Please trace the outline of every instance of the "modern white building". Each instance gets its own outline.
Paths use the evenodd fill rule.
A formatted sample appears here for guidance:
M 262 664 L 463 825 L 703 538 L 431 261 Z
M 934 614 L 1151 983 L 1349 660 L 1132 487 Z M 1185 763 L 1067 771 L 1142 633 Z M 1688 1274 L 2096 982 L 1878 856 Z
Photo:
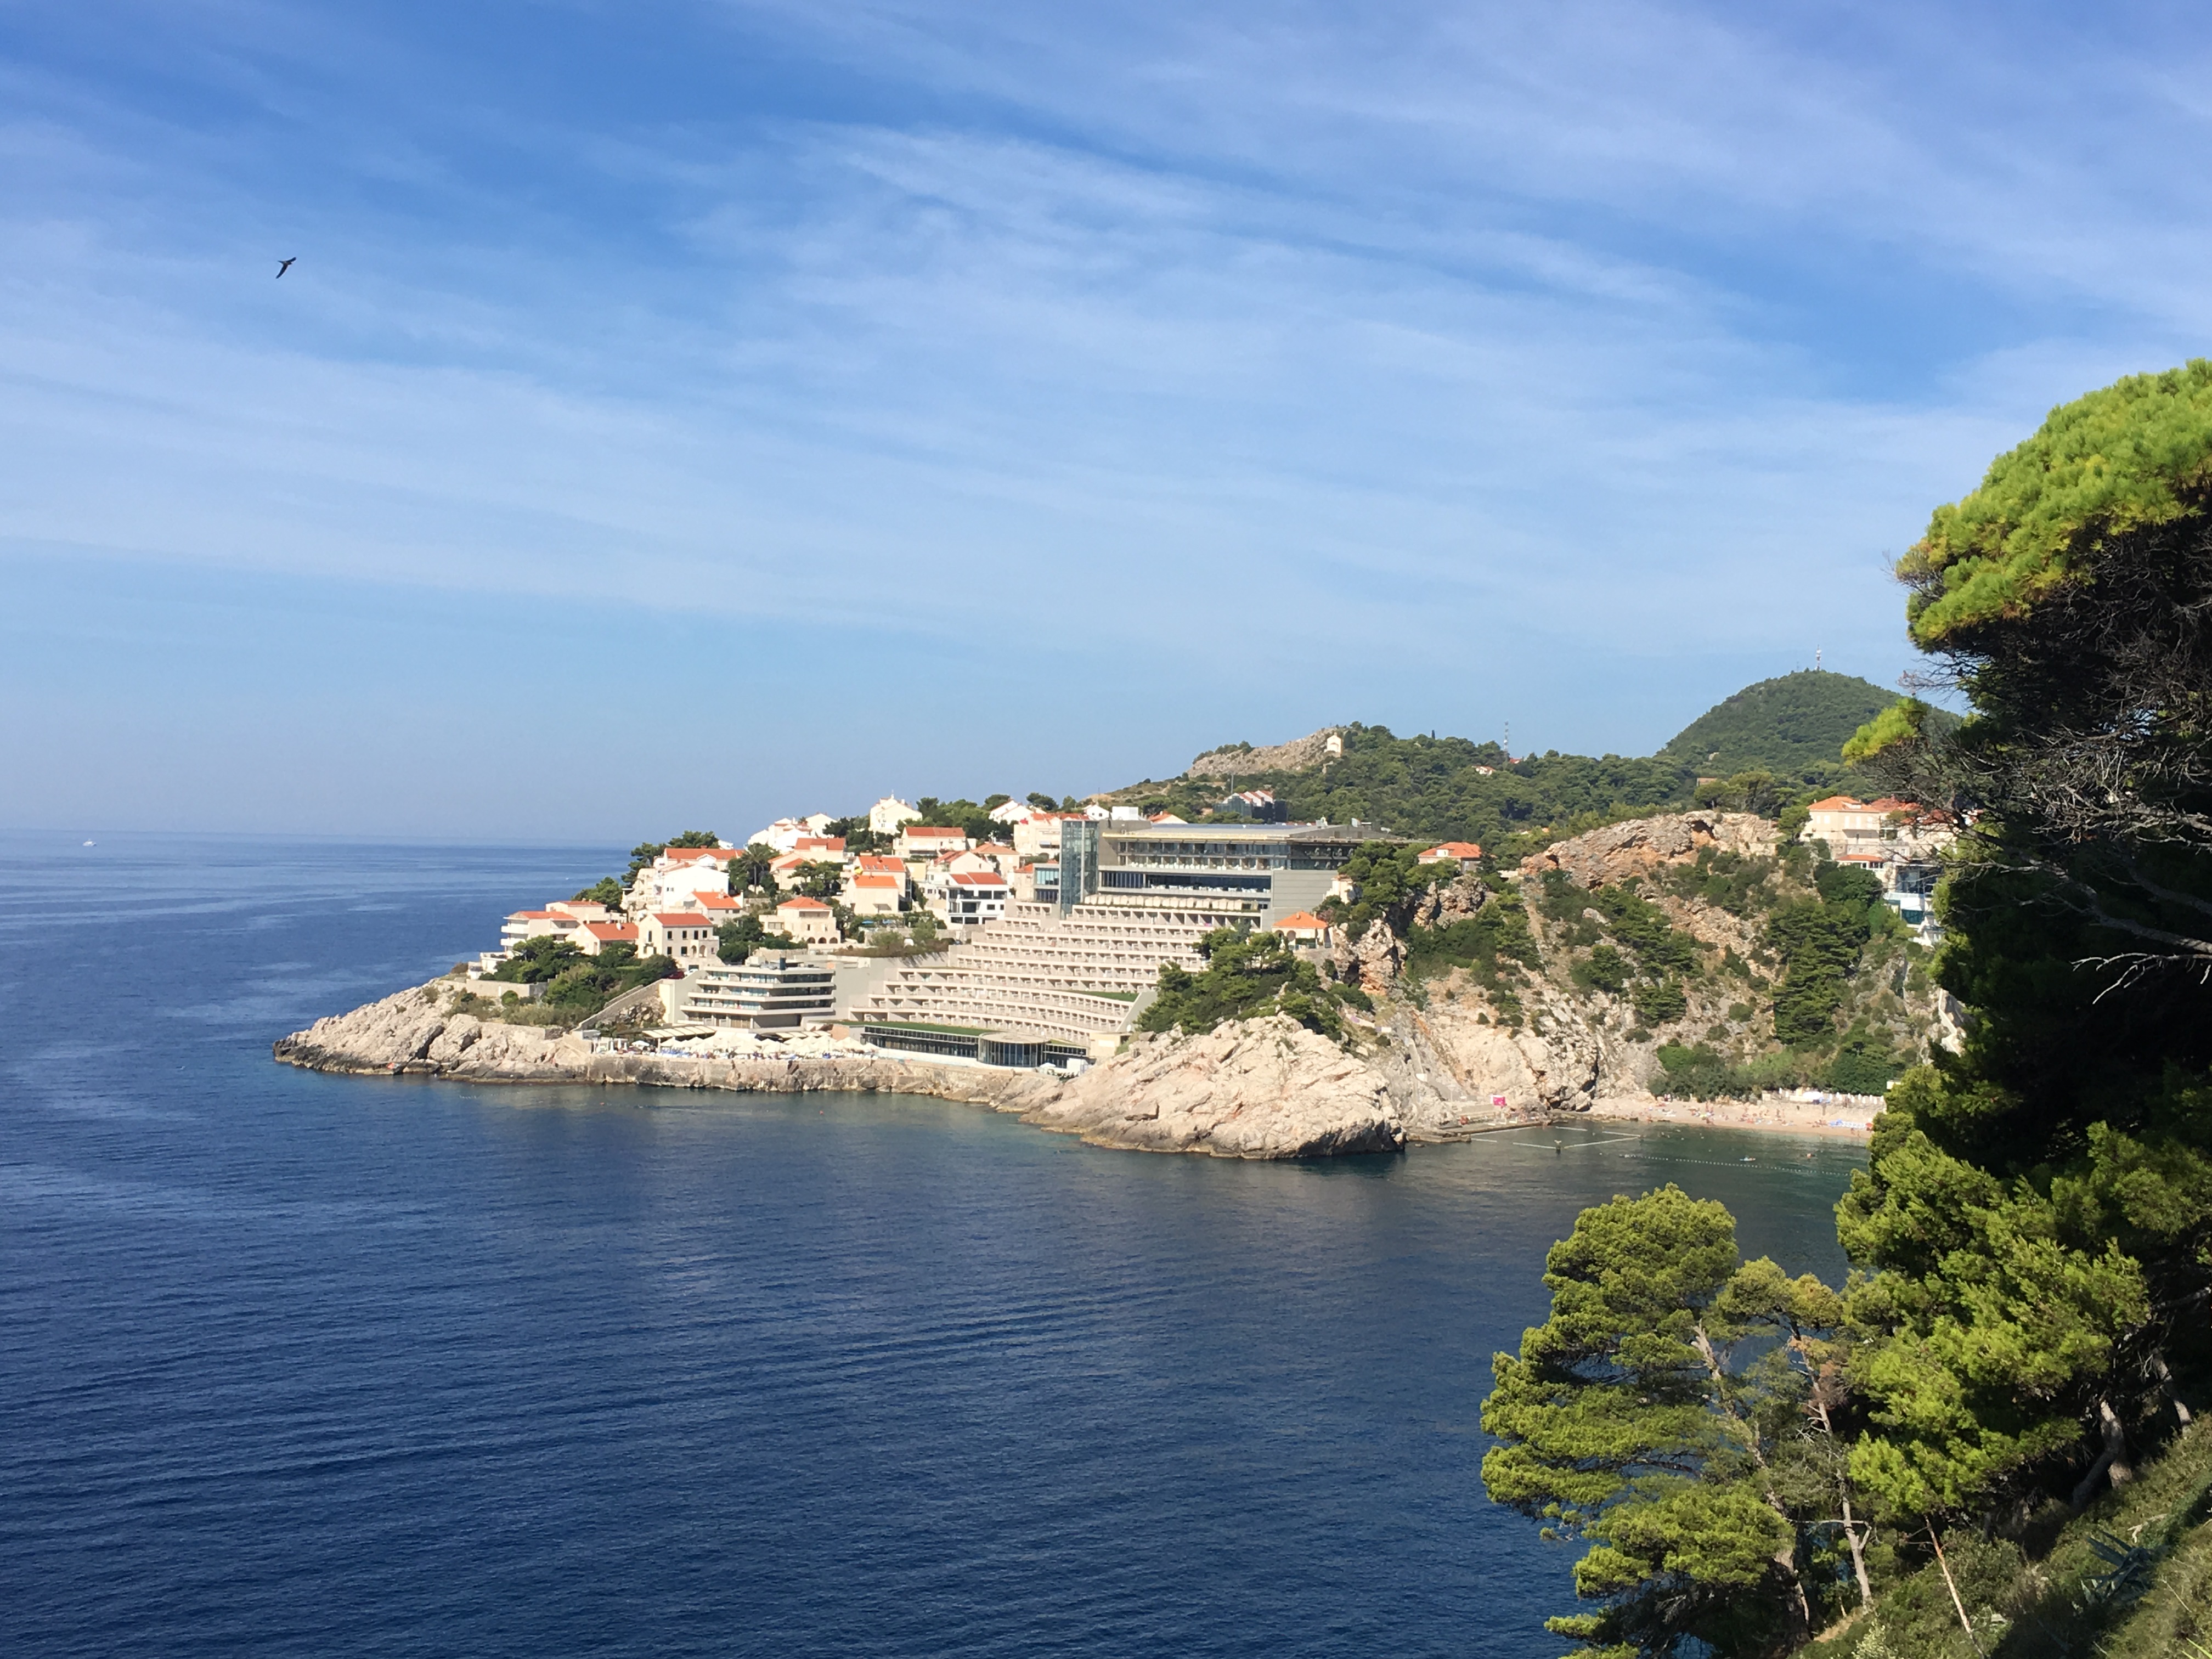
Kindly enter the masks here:
M 1914 804 L 1890 798 L 1865 802 L 1846 796 L 1833 796 L 1812 804 L 1800 840 L 1805 843 L 1824 842 L 1835 862 L 1866 869 L 1881 881 L 1883 899 L 1928 940 L 1937 934 L 1931 898 L 1941 872 L 1943 853 L 1955 842 L 1955 832 L 1950 824 L 1936 821 Z
M 1032 860 L 1050 859 L 1058 855 L 1063 824 L 1068 821 L 1088 822 L 1085 813 L 1042 813 L 1014 824 L 1011 841 L 1018 857 Z
M 999 920 L 1005 915 L 1011 895 L 1011 885 L 1006 878 L 995 871 L 955 872 L 947 877 L 940 896 L 945 921 L 952 927 L 965 930 Z
M 664 1012 L 672 1023 L 710 1025 L 754 1030 L 793 1029 L 806 1024 L 826 1024 L 835 1010 L 835 968 L 828 959 L 773 951 L 757 951 L 740 965 L 717 962 L 689 973 L 683 980 L 659 982 Z
M 801 838 L 824 836 L 833 820 L 829 815 L 818 812 L 801 817 L 780 819 L 749 837 L 748 845 L 766 845 L 779 854 L 791 852 Z

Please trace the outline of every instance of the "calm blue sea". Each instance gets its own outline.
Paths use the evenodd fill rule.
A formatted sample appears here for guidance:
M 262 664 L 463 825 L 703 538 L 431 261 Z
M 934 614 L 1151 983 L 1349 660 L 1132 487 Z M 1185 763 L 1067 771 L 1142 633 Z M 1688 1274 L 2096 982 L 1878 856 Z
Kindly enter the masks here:
M 0 852 L 0 1653 L 14 1656 L 1433 1655 L 1550 1659 L 1561 1645 L 1538 1621 L 1568 1605 L 1569 1556 L 1481 1496 L 1477 1414 L 1492 1352 L 1542 1313 L 1541 1254 L 1584 1204 L 1670 1179 L 1734 1206 L 1747 1244 L 1800 1268 L 1837 1269 L 1829 1209 L 1856 1153 L 1721 1133 L 1476 1145 L 1316 1165 L 1267 1166 L 1096 1151 L 969 1108 L 903 1097 L 757 1099 L 673 1091 L 496 1089 L 309 1075 L 269 1060 L 276 1036 L 442 969 L 493 939 L 501 915 L 621 867 L 620 853 L 102 836 L 95 847 L 17 834 Z

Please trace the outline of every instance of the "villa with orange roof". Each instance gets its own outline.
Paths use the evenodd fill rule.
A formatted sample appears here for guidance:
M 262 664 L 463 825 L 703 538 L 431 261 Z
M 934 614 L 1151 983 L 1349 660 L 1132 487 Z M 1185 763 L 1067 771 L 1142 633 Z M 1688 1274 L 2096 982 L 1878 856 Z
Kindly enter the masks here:
M 640 930 L 635 924 L 609 921 L 586 921 L 581 924 L 572 940 L 586 955 L 595 956 L 610 945 L 626 944 L 635 946 L 639 942 Z
M 835 945 L 842 936 L 835 915 L 828 903 L 802 896 L 795 896 L 781 902 L 775 910 L 775 931 L 804 945 Z
M 1908 922 L 1921 929 L 1924 939 L 1934 937 L 1931 896 L 1940 874 L 1942 854 L 1955 840 L 1954 829 L 1915 804 L 1887 796 L 1870 802 L 1838 794 L 1811 804 L 1799 840 L 1806 844 L 1824 843 L 1834 861 L 1866 869 L 1881 882 L 1883 898 Z
M 1479 844 L 1462 842 L 1448 842 L 1425 850 L 1418 855 L 1418 862 L 1425 866 L 1449 860 L 1456 861 L 1463 871 L 1474 869 L 1482 856 L 1482 850 Z
M 957 827 L 928 826 L 910 823 L 901 826 L 894 846 L 897 855 L 905 860 L 932 859 L 967 850 L 970 843 L 964 830 Z
M 704 913 L 694 912 L 652 912 L 642 916 L 637 924 L 641 954 L 666 956 L 685 968 L 720 959 L 714 921 Z
M 1310 912 L 1298 911 L 1276 920 L 1272 927 L 1294 946 L 1326 948 L 1331 941 L 1334 931 L 1327 921 Z
M 906 880 L 902 866 L 898 874 L 859 872 L 847 878 L 843 899 L 854 914 L 864 916 L 895 915 L 900 913 L 906 889 Z

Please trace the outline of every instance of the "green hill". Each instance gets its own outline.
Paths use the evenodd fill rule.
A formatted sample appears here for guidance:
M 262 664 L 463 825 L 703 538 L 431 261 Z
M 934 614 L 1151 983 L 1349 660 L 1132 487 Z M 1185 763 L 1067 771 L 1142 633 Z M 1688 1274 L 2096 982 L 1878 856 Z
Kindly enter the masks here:
M 1696 775 L 1723 777 L 1756 769 L 1793 781 L 1812 784 L 1832 783 L 1841 777 L 1840 747 L 1860 726 L 1895 700 L 1896 694 L 1855 677 L 1808 669 L 1753 684 L 1716 705 L 1673 738 L 1654 758 L 1690 769 Z
M 1375 822 L 1415 838 L 1473 840 L 1506 856 L 1621 818 L 1686 808 L 1698 802 L 1697 779 L 1761 771 L 1773 775 L 1753 800 L 1718 799 L 1771 811 L 1791 799 L 1869 786 L 1841 764 L 1840 746 L 1863 723 L 1893 700 L 1893 694 L 1855 677 L 1807 670 L 1748 686 L 1710 710 L 1651 757 L 1583 757 L 1552 752 L 1510 761 L 1498 744 L 1458 738 L 1400 737 L 1385 727 L 1355 723 L 1338 727 L 1345 753 L 1326 763 L 1237 772 L 1234 787 L 1272 790 L 1291 819 Z M 1138 783 L 1098 798 L 1197 821 L 1212 815 L 1231 780 L 1188 775 Z M 1257 750 L 1255 761 L 1280 751 Z

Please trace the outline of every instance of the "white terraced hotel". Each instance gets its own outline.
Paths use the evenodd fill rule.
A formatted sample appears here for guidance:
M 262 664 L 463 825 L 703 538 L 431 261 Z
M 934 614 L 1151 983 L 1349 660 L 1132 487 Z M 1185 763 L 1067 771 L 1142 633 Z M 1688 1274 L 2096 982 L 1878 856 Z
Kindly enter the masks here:
M 867 1026 L 952 1025 L 975 1031 L 1014 1031 L 1076 1044 L 1126 1031 L 1164 963 L 1195 970 L 1203 965 L 1195 946 L 1208 933 L 1224 926 L 1266 926 L 1322 902 L 1337 870 L 1359 842 L 1386 837 L 1365 827 L 1068 824 L 1061 849 L 1062 896 L 1057 902 L 1018 902 L 943 959 L 894 969 L 848 1015 Z

